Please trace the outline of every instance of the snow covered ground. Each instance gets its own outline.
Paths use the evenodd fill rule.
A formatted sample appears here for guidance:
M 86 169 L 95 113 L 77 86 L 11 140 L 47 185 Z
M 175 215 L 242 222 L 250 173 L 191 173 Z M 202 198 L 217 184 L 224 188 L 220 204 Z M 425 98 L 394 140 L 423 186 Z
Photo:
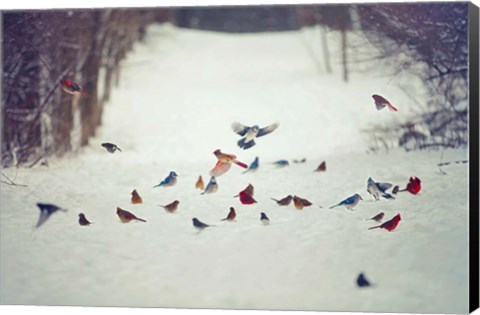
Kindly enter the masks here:
M 3 173 L 28 187 L 1 186 L 0 300 L 3 304 L 121 306 L 392 312 L 468 313 L 468 164 L 445 166 L 446 175 L 439 174 L 436 165 L 440 160 L 440 152 L 402 152 L 367 154 L 359 130 L 376 121 L 388 121 L 395 115 L 407 117 L 413 106 L 396 82 L 377 69 L 352 74 L 350 83 L 342 82 L 337 68 L 333 75 L 318 73 L 304 45 L 308 32 L 233 35 L 177 29 L 167 26 L 150 27 L 147 44 L 139 44 L 124 62 L 120 84 L 104 111 L 103 126 L 94 140 L 76 156 L 49 160 L 49 166 L 30 169 L 3 169 Z M 219 148 L 248 164 L 259 155 L 260 167 L 256 173 L 242 174 L 242 169 L 234 165 L 229 172 L 218 178 L 219 190 L 216 194 L 202 195 L 193 187 L 199 174 L 208 182 L 208 172 L 216 162 L 213 151 Z M 367 177 L 404 186 L 412 174 L 422 179 L 423 188 L 419 196 L 401 192 L 395 200 L 372 201 L 366 190 Z M 280 127 L 270 135 L 260 138 L 252 149 L 242 151 L 235 144 L 239 138 L 230 128 L 232 121 L 263 126 L 279 121 Z M 387 220 L 399 212 L 403 218 L 395 232 L 367 229 L 375 224 L 365 220 L 381 211 L 385 212 Z M 50 202 L 69 209 L 68 213 L 56 213 L 39 229 L 33 228 L 38 217 L 36 202 Z M 271 199 L 295 194 L 311 201 L 314 205 L 298 212 L 293 206 L 279 207 Z M 366 199 L 353 210 L 327 208 L 357 191 Z M 399 108 L 399 112 L 377 111 L 370 96 L 375 93 L 383 94 Z M 250 183 L 255 186 L 256 205 L 242 205 L 234 195 Z M 114 213 L 117 205 L 148 221 L 122 224 Z M 168 188 L 154 188 L 173 169 L 179 174 L 178 185 Z M 443 161 L 469 159 L 467 150 L 451 150 L 444 153 Z M 306 158 L 306 162 L 279 169 L 268 163 L 281 159 L 292 160 Z M 355 279 L 363 271 L 375 286 L 367 289 L 356 288 Z M 191 224 L 192 216 L 215 226 L 198 234 Z M 118 144 L 124 153 L 109 154 L 99 144 L 108 141 Z M 157 206 L 179 199 L 179 209 L 172 215 Z M 231 205 L 237 210 L 237 222 L 220 222 Z M 130 204 L 130 192 L 136 188 L 145 202 L 140 205 Z M 80 211 L 95 224 L 81 228 L 76 221 Z M 327 172 L 312 172 L 323 159 L 327 162 Z M 271 225 L 263 226 L 259 219 L 261 211 L 270 217 Z

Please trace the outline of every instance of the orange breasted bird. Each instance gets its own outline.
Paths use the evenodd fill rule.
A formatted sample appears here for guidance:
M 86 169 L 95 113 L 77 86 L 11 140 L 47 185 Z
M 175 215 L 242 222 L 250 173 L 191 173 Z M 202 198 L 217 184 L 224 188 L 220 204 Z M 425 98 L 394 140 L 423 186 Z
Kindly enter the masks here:
M 141 204 L 143 202 L 142 199 L 136 190 L 135 188 L 131 193 L 131 202 L 134 204 Z
M 201 174 L 198 178 L 197 183 L 196 181 L 195 188 L 198 189 L 203 190 L 205 187 Z
M 116 212 L 118 216 L 122 223 L 127 223 L 133 220 L 137 220 L 139 221 L 146 222 L 146 220 L 136 217 L 135 215 L 130 212 L 120 208 L 118 206 Z
M 312 204 L 311 202 L 306 199 L 301 198 L 295 195 L 293 198 L 294 205 L 296 209 L 301 210 L 305 207 L 311 206 Z

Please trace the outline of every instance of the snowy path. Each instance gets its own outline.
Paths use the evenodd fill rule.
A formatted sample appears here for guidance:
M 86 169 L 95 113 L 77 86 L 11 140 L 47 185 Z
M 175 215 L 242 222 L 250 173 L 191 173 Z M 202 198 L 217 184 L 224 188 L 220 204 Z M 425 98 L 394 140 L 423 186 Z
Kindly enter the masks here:
M 468 283 L 468 211 L 467 165 L 451 165 L 444 176 L 437 174 L 438 152 L 365 155 L 358 129 L 377 119 L 387 119 L 391 112 L 374 110 L 370 95 L 385 90 L 401 103 L 408 101 L 397 88 L 376 75 L 355 75 L 348 85 L 337 78 L 316 73 L 297 33 L 230 35 L 155 27 L 151 29 L 148 45 L 138 45 L 125 62 L 121 81 L 105 111 L 103 126 L 98 135 L 77 157 L 50 161 L 50 168 L 20 169 L 16 181 L 29 187 L 1 186 L 1 255 L 0 300 L 2 304 L 93 305 L 358 311 L 463 313 L 467 311 Z M 425 185 L 420 195 L 401 194 L 395 201 L 361 202 L 353 212 L 344 209 L 328 210 L 329 206 L 356 192 L 371 200 L 365 189 L 368 176 L 404 186 L 411 174 L 420 177 Z M 212 151 L 218 148 L 236 154 L 240 160 L 249 163 L 259 155 L 261 166 L 257 173 L 245 174 L 236 166 L 218 179 L 220 189 L 214 194 L 202 196 L 193 186 L 199 174 L 207 181 L 215 160 Z M 229 126 L 236 120 L 246 124 L 281 123 L 277 131 L 260 139 L 252 150 L 240 151 L 236 146 L 237 137 Z M 364 220 L 381 211 L 389 218 L 400 212 L 403 218 L 396 232 L 368 231 L 372 223 Z M 56 214 L 37 231 L 32 228 L 39 216 L 34 204 L 40 201 L 54 203 L 68 208 L 70 212 Z M 288 194 L 296 194 L 312 201 L 314 205 L 300 212 L 290 207 L 278 207 L 269 197 L 282 197 Z M 243 206 L 232 196 L 249 184 L 255 185 L 256 206 Z M 149 222 L 121 224 L 114 213 L 117 206 L 131 211 Z M 179 174 L 179 183 L 172 188 L 152 189 L 172 169 Z M 353 282 L 361 270 L 377 285 L 374 289 L 359 290 Z M 308 162 L 279 170 L 268 164 L 278 159 L 298 159 L 304 157 Z M 190 223 L 193 216 L 217 226 L 198 235 Z M 99 145 L 106 140 L 118 144 L 124 153 L 107 154 Z M 181 200 L 179 211 L 169 215 L 157 204 L 167 204 L 175 199 Z M 237 222 L 220 222 L 231 205 L 237 210 Z M 78 227 L 78 212 L 84 212 L 95 224 L 89 227 Z M 136 187 L 145 202 L 141 205 L 130 205 L 130 193 Z M 446 151 L 445 160 L 466 159 L 467 151 Z M 264 227 L 258 219 L 261 211 L 268 213 L 272 224 Z M 327 160 L 327 172 L 319 174 L 312 171 L 323 160 Z M 14 177 L 15 169 L 5 169 L 6 175 Z

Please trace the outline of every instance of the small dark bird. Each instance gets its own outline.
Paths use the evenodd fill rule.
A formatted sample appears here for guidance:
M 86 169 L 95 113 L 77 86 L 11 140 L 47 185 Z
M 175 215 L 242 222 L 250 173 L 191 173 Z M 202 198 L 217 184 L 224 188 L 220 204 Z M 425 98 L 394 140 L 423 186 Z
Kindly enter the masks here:
M 289 162 L 286 160 L 278 160 L 272 163 L 273 164 L 277 166 L 277 168 L 281 168 L 284 167 L 289 166 Z
M 37 203 L 36 205 L 40 210 L 40 214 L 36 227 L 37 228 L 43 224 L 45 223 L 45 222 L 50 216 L 51 215 L 57 211 L 62 211 L 66 212 L 68 210 L 59 207 L 55 205 L 51 204 Z
M 79 213 L 79 224 L 82 226 L 87 226 L 91 224 L 91 222 L 89 222 L 83 213 Z
M 122 209 L 118 207 L 116 212 L 118 216 L 122 223 L 127 223 L 133 220 L 137 220 L 139 221 L 146 222 L 146 220 L 136 217 L 136 216 L 128 211 Z
M 371 285 L 369 281 L 368 281 L 363 273 L 360 273 L 357 278 L 356 282 L 358 287 L 370 287 Z
M 294 196 L 293 199 L 295 208 L 299 210 L 301 210 L 305 207 L 311 206 L 312 204 L 311 202 L 306 199 L 301 198 L 297 196 Z
M 143 202 L 142 199 L 136 190 L 135 188 L 131 193 L 131 202 L 134 204 L 141 204 Z
M 198 231 L 201 231 L 208 227 L 212 227 L 215 225 L 209 225 L 202 222 L 196 218 L 194 218 L 192 219 L 193 225 Z
M 255 139 L 262 136 L 266 135 L 272 132 L 278 128 L 279 124 L 277 123 L 272 124 L 261 129 L 258 125 L 251 126 L 253 127 L 246 126 L 238 122 L 234 122 L 232 125 L 232 130 L 239 135 L 244 137 L 238 141 L 237 144 L 239 147 L 245 150 L 250 148 L 255 145 Z
M 261 222 L 265 225 L 269 225 L 270 223 L 270 221 L 266 214 L 263 212 L 261 212 L 261 214 L 260 218 Z
M 383 213 L 385 212 L 382 212 L 378 214 L 369 219 L 366 220 L 373 220 L 377 222 L 383 221 L 381 220 L 383 219 L 385 214 Z
M 399 186 L 397 185 L 396 184 L 392 190 L 392 194 L 397 194 L 400 190 Z
M 67 80 L 62 80 L 61 82 L 61 86 L 64 91 L 70 94 L 75 95 L 81 95 L 86 96 L 89 94 L 88 93 L 84 91 L 80 85 L 74 82 Z
M 299 160 L 294 159 L 293 161 L 295 164 L 299 164 L 304 163 L 306 162 L 306 158 L 303 158 Z
M 377 110 L 380 110 L 387 106 L 391 111 L 397 112 L 398 110 L 398 109 L 394 107 L 391 103 L 381 96 L 376 94 L 372 95 L 372 97 L 374 100 L 376 107 Z
M 314 172 L 325 172 L 326 170 L 326 163 L 324 160 L 315 170 Z
M 232 207 L 230 207 L 230 210 L 226 218 L 225 218 L 220 221 L 234 221 L 236 217 L 236 213 L 234 208 Z
M 271 199 L 275 201 L 278 205 L 282 206 L 286 206 L 290 204 L 293 198 L 291 195 L 289 195 L 279 200 L 272 198 Z
M 390 232 L 396 229 L 396 228 L 401 220 L 401 218 L 400 214 L 398 214 L 391 219 L 378 226 L 373 227 L 369 228 L 369 230 L 379 228 L 385 229 L 389 231 Z
M 117 150 L 121 152 L 123 152 L 118 146 L 112 143 L 102 143 L 101 146 L 105 148 L 109 153 L 113 153 Z
M 197 183 L 196 181 L 195 188 L 198 189 L 203 190 L 205 187 L 201 174 L 198 178 Z
M 159 206 L 164 208 L 167 212 L 172 213 L 174 213 L 177 209 L 180 201 L 176 200 L 172 202 L 171 203 L 164 206 L 165 205 L 159 205 Z

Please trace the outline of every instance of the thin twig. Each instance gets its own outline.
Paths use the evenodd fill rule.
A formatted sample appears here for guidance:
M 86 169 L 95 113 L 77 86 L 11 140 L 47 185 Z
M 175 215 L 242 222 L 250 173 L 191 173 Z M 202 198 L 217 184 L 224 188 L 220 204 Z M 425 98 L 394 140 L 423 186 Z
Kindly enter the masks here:
M 2 183 L 3 183 L 13 186 L 27 187 L 27 185 L 22 184 L 18 184 L 14 182 L 7 176 L 2 172 L 0 172 L 0 174 L 4 176 L 8 181 L 8 182 L 1 180 L 0 181 Z

